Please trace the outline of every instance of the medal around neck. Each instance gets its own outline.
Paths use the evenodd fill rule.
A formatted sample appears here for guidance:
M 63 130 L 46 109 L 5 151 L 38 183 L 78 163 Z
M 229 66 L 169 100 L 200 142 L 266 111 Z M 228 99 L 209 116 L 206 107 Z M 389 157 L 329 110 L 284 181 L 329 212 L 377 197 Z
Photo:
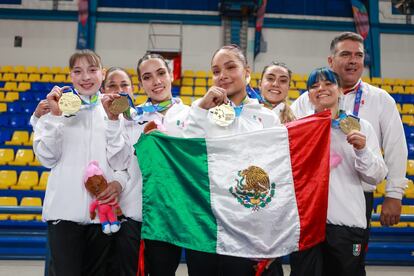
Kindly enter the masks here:
M 234 108 L 228 104 L 223 104 L 210 109 L 209 110 L 209 115 L 211 120 L 216 124 L 222 127 L 229 126 L 234 120 L 236 116 Z
M 109 107 L 109 111 L 114 114 L 120 114 L 126 111 L 130 108 L 130 105 L 128 97 L 126 94 L 118 94 L 122 97 L 115 99 Z
M 63 114 L 64 115 L 73 115 L 79 111 L 81 106 L 81 100 L 78 95 L 74 94 L 72 89 L 68 88 L 63 91 L 63 95 L 60 98 L 58 103 L 60 111 L 61 110 Z
M 339 122 L 340 129 L 347 135 L 352 131 L 355 130 L 360 131 L 361 127 L 360 125 L 359 118 L 355 117 L 351 115 L 348 115 L 348 116 Z

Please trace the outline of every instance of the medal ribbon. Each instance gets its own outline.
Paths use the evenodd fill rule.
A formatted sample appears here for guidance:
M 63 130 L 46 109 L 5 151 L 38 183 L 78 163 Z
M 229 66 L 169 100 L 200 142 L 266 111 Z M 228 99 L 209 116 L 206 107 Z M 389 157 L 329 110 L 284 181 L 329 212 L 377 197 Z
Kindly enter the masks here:
M 334 128 L 339 129 L 340 127 L 340 121 L 341 121 L 347 117 L 347 114 L 344 112 L 346 111 L 340 110 L 338 116 L 338 118 L 336 119 L 332 119 L 331 122 L 331 127 Z
M 230 104 L 233 108 L 235 112 L 235 116 L 238 117 L 240 116 L 244 106 L 244 104 L 248 102 L 249 97 L 246 94 L 246 96 L 243 100 L 241 104 L 237 106 L 231 101 L 230 100 Z
M 271 108 L 272 110 L 275 106 L 268 101 L 259 93 L 255 90 L 249 85 L 247 85 L 246 90 L 249 97 L 249 98 L 256 99 L 262 104 L 265 106 Z
M 138 114 L 142 114 L 145 112 L 152 113 L 157 112 L 161 112 L 166 110 L 172 106 L 176 101 L 177 100 L 171 99 L 167 100 L 157 104 L 152 104 L 150 99 L 149 97 L 147 101 L 143 106 L 139 106 L 135 107 L 138 113 Z
M 356 91 L 356 93 L 354 103 L 353 114 L 354 116 L 358 116 L 361 102 L 362 96 L 362 81 L 360 80 L 356 86 L 356 87 L 347 91 L 344 91 L 344 94 L 350 93 L 351 92 Z
M 90 95 L 90 100 L 89 102 L 85 101 L 75 89 L 71 87 L 68 87 L 62 90 L 62 92 L 63 94 L 68 93 L 72 93 L 78 97 L 81 101 L 81 108 L 79 109 L 89 109 L 93 107 L 98 103 L 99 97 L 99 91 L 95 94 L 91 96 Z M 76 115 L 74 114 L 70 115 L 65 117 L 71 117 Z
M 81 96 L 76 90 L 70 87 L 63 90 L 62 93 L 67 93 L 71 92 L 76 95 L 81 99 L 81 104 L 87 106 L 89 105 L 90 106 L 96 105 L 99 99 L 99 91 L 95 94 L 91 96 L 89 102 L 85 101 Z
M 120 93 L 121 96 L 127 96 L 130 104 L 131 108 L 129 109 L 125 112 L 124 113 L 127 117 L 133 119 L 141 117 L 144 113 L 151 113 L 160 112 L 164 111 L 168 109 L 174 104 L 179 102 L 179 100 L 175 98 L 170 99 L 157 104 L 152 104 L 150 97 L 145 104 L 141 106 L 138 106 L 134 107 L 133 101 L 129 95 L 124 93 Z M 131 109 L 133 113 L 136 113 L 136 116 L 131 116 Z M 134 118 L 131 117 L 136 117 Z

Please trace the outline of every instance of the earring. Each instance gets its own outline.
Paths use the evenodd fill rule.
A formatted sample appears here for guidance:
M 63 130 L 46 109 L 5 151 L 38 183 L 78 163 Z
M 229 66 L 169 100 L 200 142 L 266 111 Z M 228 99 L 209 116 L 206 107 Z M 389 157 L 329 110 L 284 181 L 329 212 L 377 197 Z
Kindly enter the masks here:
M 249 84 L 251 80 L 251 76 L 250 75 L 246 77 L 246 83 Z

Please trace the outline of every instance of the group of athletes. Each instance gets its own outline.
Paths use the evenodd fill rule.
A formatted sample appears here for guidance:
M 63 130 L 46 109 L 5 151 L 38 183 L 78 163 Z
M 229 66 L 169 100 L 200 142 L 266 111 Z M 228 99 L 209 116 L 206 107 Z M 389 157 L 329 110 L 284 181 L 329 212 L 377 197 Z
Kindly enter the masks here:
M 388 93 L 361 80 L 364 67 L 364 50 L 362 37 L 355 33 L 345 31 L 331 41 L 327 67 L 317 68 L 310 73 L 307 82 L 307 90 L 289 107 L 288 94 L 293 74 L 285 63 L 272 61 L 263 69 L 259 84 L 259 92 L 252 90 L 249 85 L 251 71 L 243 52 L 237 45 L 225 45 L 214 53 L 211 61 L 212 83 L 205 95 L 188 106 L 172 95 L 172 73 L 165 59 L 157 54 L 145 54 L 137 63 L 137 73 L 140 85 L 149 99 L 139 107 L 131 105 L 134 89 L 131 78 L 125 69 L 114 66 L 105 71 L 99 56 L 91 50 L 81 50 L 74 53 L 68 61 L 73 89 L 55 86 L 38 105 L 30 120 L 34 130 L 34 151 L 43 166 L 51 169 L 43 205 L 43 220 L 47 222 L 50 256 L 49 275 L 137 275 L 139 266 L 145 274 L 159 276 L 175 275 L 181 258 L 182 248 L 162 241 L 140 239 L 142 216 L 142 178 L 137 158 L 134 154 L 133 146 L 145 131 L 148 124 L 152 124 L 169 135 L 180 137 L 215 137 L 232 134 L 239 134 L 283 124 L 326 110 L 332 111 L 330 178 L 325 242 L 307 250 L 290 254 L 291 275 L 365 275 L 365 255 L 369 237 L 369 223 L 372 210 L 374 187 L 387 177 L 386 194 L 382 207 L 381 224 L 389 226 L 398 223 L 401 211 L 401 201 L 407 181 L 405 177 L 407 150 L 403 127 L 395 102 Z M 185 254 L 189 275 L 255 275 L 259 260 L 214 254 L 186 249 Z M 93 199 L 85 188 L 84 177 L 86 166 L 93 160 L 97 161 L 109 185 L 98 197 L 100 204 L 119 203 L 123 214 L 119 219 L 121 223 L 119 231 L 111 235 L 104 234 L 98 218 L 91 219 L 89 206 Z M 281 259 L 268 259 L 263 275 L 283 275 Z M 211 115 L 212 108 L 218 110 L 231 118 L 224 122 Z M 67 108 L 71 106 L 78 106 L 74 111 Z

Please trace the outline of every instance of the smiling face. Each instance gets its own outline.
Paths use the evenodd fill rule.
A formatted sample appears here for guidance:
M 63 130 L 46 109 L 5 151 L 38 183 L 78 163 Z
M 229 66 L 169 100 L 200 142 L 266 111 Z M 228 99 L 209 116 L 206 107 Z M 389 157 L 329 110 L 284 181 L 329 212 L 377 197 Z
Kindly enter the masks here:
M 364 66 L 364 50 L 363 45 L 361 42 L 348 39 L 349 40 L 344 40 L 337 43 L 335 49 L 334 54 L 328 58 L 328 62 L 332 70 L 336 72 L 339 76 L 343 87 L 345 89 L 353 87 L 358 81 L 361 77 L 363 72 Z
M 121 70 L 116 70 L 112 71 L 107 72 L 103 87 L 103 92 L 106 94 L 116 94 L 120 92 L 121 92 L 129 94 L 133 99 L 133 88 L 131 80 L 127 73 Z
M 341 93 L 339 88 L 337 84 L 330 81 L 326 79 L 318 79 L 315 83 L 310 86 L 309 91 L 309 97 L 311 102 L 315 107 L 316 112 L 320 112 L 326 109 L 336 109 L 338 106 L 338 101 Z
M 246 87 L 247 83 L 246 79 L 250 76 L 250 71 L 237 56 L 234 52 L 227 49 L 222 49 L 217 52 L 213 58 L 211 65 L 211 69 L 213 74 L 212 80 L 214 85 L 222 88 L 226 90 L 228 98 L 237 104 L 239 104 L 243 100 L 246 95 Z
M 94 95 L 100 88 L 104 77 L 104 73 L 101 67 L 90 63 L 86 57 L 79 57 L 74 63 L 74 65 L 70 72 L 70 77 L 74 87 L 78 93 L 82 95 L 89 96 Z
M 157 58 L 151 58 L 143 61 L 139 66 L 140 80 L 141 80 L 140 84 L 143 88 L 145 92 L 154 104 L 162 102 L 168 100 L 172 98 L 171 87 L 173 79 L 171 74 L 169 70 L 161 59 Z
M 260 85 L 260 89 L 261 93 L 265 100 L 269 101 L 272 105 L 276 105 L 284 101 L 288 94 L 288 91 L 290 87 L 290 79 L 288 70 L 286 68 L 276 65 L 272 65 L 267 67 L 263 74 Z

